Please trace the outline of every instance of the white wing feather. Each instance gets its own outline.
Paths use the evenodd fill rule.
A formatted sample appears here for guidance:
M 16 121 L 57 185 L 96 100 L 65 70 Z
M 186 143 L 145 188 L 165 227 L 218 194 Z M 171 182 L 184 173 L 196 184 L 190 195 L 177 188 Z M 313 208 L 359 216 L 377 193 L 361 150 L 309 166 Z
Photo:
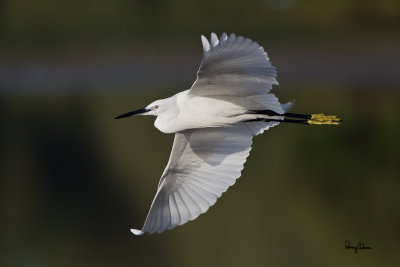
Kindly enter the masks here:
M 151 233 L 156 232 L 160 233 L 167 229 L 171 229 L 196 218 L 201 214 L 207 211 L 226 190 L 240 177 L 241 171 L 250 151 L 253 137 L 280 123 L 278 122 L 259 122 L 239 123 L 230 127 L 194 129 L 176 133 L 172 150 L 169 161 L 159 183 L 158 189 L 142 230 L 131 229 L 132 233 L 140 235 L 146 232 Z M 262 106 L 280 113 L 291 105 L 282 106 L 273 94 L 268 94 L 274 84 L 278 84 L 276 80 L 276 72 L 263 48 L 255 42 L 241 36 L 237 37 L 233 34 L 228 37 L 224 32 L 219 39 L 213 32 L 210 39 L 212 44 L 205 37 L 201 36 L 204 53 L 203 60 L 199 70 L 197 79 L 190 90 L 189 94 L 209 97 L 224 96 L 234 96 L 245 98 L 251 103 L 258 103 Z
M 206 212 L 226 190 L 235 183 L 236 179 L 240 177 L 242 168 L 251 149 L 252 137 L 267 127 L 276 125 L 277 123 L 250 122 L 252 123 L 240 123 L 230 127 L 194 129 L 176 133 L 172 150 L 169 161 L 160 181 L 157 192 L 142 230 L 130 230 L 135 234 L 162 232 L 195 219 L 201 214 Z
M 228 37 L 224 32 L 219 40 L 213 32 L 211 35 L 211 45 L 204 36 L 201 37 L 203 45 L 204 54 L 202 62 L 197 75 L 197 79 L 190 89 L 190 94 L 201 96 L 230 95 L 247 97 L 251 96 L 267 94 L 271 89 L 273 85 L 277 85 L 276 74 L 276 70 L 271 64 L 267 55 L 263 48 L 253 41 L 247 38 L 241 36 L 237 37 L 234 33 Z

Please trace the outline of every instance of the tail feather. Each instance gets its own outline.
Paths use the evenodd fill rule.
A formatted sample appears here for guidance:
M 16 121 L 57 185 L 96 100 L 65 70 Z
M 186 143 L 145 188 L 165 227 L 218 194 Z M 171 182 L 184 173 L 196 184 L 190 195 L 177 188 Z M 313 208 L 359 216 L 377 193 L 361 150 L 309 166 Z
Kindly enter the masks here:
M 130 229 L 131 232 L 135 235 L 142 235 L 145 233 L 143 231 L 135 229 Z
M 293 106 L 295 101 L 294 100 L 289 102 L 288 102 L 284 104 L 281 104 L 282 108 L 285 112 L 289 111 Z

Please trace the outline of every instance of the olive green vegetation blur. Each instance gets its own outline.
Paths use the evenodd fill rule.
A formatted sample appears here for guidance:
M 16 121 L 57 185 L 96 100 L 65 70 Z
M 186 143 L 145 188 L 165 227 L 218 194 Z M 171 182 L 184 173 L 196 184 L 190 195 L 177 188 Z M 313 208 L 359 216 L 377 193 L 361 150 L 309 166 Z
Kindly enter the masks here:
M 336 266 L 400 266 L 400 179 L 400 93 L 397 79 L 383 80 L 397 75 L 400 19 L 400 0 L 347 0 L 327 1 L 305 0 L 193 0 L 183 1 L 77 0 L 61 1 L 39 0 L 2 0 L 0 6 L 0 266 Z M 115 116 L 144 106 L 156 99 L 165 97 L 187 88 L 194 80 L 195 74 L 178 85 L 166 83 L 156 75 L 126 84 L 114 84 L 114 80 L 101 79 L 105 74 L 91 66 L 112 64 L 133 53 L 126 61 L 145 55 L 146 71 L 157 67 L 162 53 L 172 53 L 181 58 L 183 50 L 196 51 L 194 68 L 200 64 L 201 50 L 199 36 L 213 31 L 242 34 L 262 44 L 274 62 L 279 62 L 275 48 L 284 46 L 278 76 L 280 85 L 272 91 L 284 102 L 296 100 L 292 113 L 322 113 L 339 115 L 344 120 L 340 126 L 280 125 L 255 138 L 253 148 L 240 178 L 207 212 L 194 221 L 159 235 L 133 236 L 128 229 L 141 227 L 155 193 L 159 178 L 167 163 L 174 136 L 163 134 L 153 127 L 154 117 L 141 117 L 113 120 Z M 318 63 L 306 73 L 311 74 L 324 61 L 334 85 L 321 80 L 316 83 L 301 72 L 294 83 L 290 81 L 291 66 L 298 59 L 285 57 L 285 51 L 294 51 L 291 55 L 301 54 L 307 48 L 305 68 L 318 57 Z M 338 57 L 339 64 L 328 65 L 337 54 L 350 55 L 362 49 L 352 60 L 369 58 L 360 65 L 352 64 L 348 76 L 335 72 L 334 67 L 348 64 L 346 56 Z M 68 68 L 58 68 L 59 72 L 46 72 L 53 67 L 86 65 L 81 76 L 69 78 Z M 373 250 L 346 251 L 344 244 L 347 239 L 355 246 L 359 240 Z M 127 66 L 123 75 L 141 76 L 140 69 Z M 382 60 L 370 70 L 363 64 L 382 56 Z M 368 80 L 359 73 L 388 74 L 373 76 L 382 79 Z M 88 84 L 86 75 L 93 70 L 94 84 Z M 164 64 L 176 68 L 177 63 L 168 58 Z M 30 81 L 37 82 L 32 88 L 24 88 Z
M 358 265 L 369 266 L 394 266 L 398 264 L 400 209 L 399 179 L 400 123 L 399 92 L 384 91 L 378 96 L 369 92 L 360 93 L 352 90 L 324 90 L 295 88 L 291 90 L 275 90 L 282 100 L 297 99 L 293 111 L 306 113 L 321 112 L 340 115 L 345 121 L 339 126 L 280 125 L 255 138 L 253 148 L 241 177 L 206 214 L 202 215 L 195 221 L 159 235 L 136 237 L 129 232 L 130 227 L 141 227 L 155 192 L 158 180 L 167 162 L 174 135 L 163 134 L 153 128 L 153 117 L 136 117 L 123 120 L 114 120 L 115 115 L 150 102 L 157 94 L 111 93 L 68 96 L 23 96 L 9 95 L 0 97 L 0 122 L 2 126 L 0 142 L 0 189 L 1 241 L 0 262 L 2 266 L 22 266 L 36 264 L 42 266 L 175 266 L 342 266 Z M 345 239 L 355 242 L 361 241 L 372 247 L 372 251 L 361 251 L 356 255 L 344 249 Z
M 214 1 L 210 0 L 190 0 L 186 1 L 176 0 L 154 0 L 150 1 L 134 0 L 86 0 L 82 1 L 72 0 L 66 1 L 32 0 L 3 0 L 1 4 L 0 20 L 1 46 L 14 45 L 28 46 L 33 44 L 62 45 L 77 42 L 89 42 L 93 41 L 110 42 L 133 40 L 138 41 L 167 39 L 171 41 L 184 39 L 188 36 L 198 37 L 199 33 L 214 31 L 218 33 L 223 31 L 246 34 L 259 41 L 268 38 L 282 38 L 286 40 L 288 36 L 299 38 L 316 34 L 330 36 L 336 33 L 348 32 L 356 35 L 368 31 L 396 33 L 399 26 L 400 8 L 400 0 L 347 0 L 327 1 L 305 0 L 227 0 Z

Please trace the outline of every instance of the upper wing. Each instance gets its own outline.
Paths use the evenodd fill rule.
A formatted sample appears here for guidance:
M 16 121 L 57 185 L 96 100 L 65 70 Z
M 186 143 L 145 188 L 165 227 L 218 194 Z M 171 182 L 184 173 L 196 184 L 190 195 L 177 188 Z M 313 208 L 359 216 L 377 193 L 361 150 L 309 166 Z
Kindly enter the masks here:
M 204 50 L 203 60 L 200 67 L 197 75 L 197 79 L 190 89 L 190 94 L 202 96 L 228 95 L 245 96 L 261 95 L 269 92 L 273 85 L 277 85 L 276 74 L 276 70 L 271 64 L 267 55 L 263 48 L 256 43 L 249 39 L 241 36 L 237 37 L 234 33 L 228 37 L 224 32 L 219 40 L 215 33 L 211 33 L 211 45 L 204 36 L 201 36 Z
M 276 122 L 264 123 L 257 122 L 253 123 L 240 123 L 230 127 L 194 129 L 176 133 L 172 150 L 169 161 L 160 181 L 157 192 L 142 230 L 131 230 L 135 234 L 162 232 L 167 229 L 171 229 L 197 217 L 208 210 L 228 187 L 234 184 L 236 179 L 240 177 L 241 171 L 251 149 L 252 137 L 264 129 L 277 124 Z

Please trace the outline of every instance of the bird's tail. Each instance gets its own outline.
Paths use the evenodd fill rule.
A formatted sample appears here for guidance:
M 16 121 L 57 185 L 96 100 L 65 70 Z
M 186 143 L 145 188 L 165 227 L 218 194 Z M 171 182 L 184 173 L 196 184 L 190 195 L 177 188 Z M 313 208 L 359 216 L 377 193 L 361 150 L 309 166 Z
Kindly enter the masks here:
M 295 102 L 294 100 L 283 104 L 281 104 L 282 107 L 285 112 L 289 111 L 293 106 Z

